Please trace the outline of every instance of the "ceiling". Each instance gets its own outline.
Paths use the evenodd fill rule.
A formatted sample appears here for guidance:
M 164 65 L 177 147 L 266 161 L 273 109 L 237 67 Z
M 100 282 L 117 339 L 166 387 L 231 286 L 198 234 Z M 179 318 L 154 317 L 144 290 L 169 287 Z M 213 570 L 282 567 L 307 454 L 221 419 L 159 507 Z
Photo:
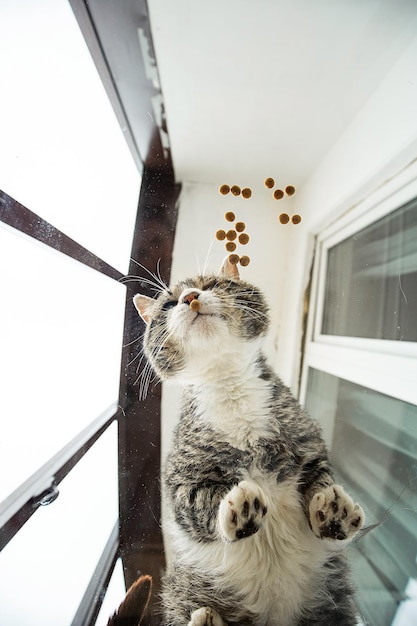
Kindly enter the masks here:
M 347 127 L 404 51 L 416 32 L 417 3 L 413 0 L 268 0 L 211 0 L 209 4 L 200 0 L 147 0 L 154 47 L 164 101 L 173 162 L 177 180 L 213 183 L 232 181 L 245 185 L 269 176 L 279 176 L 295 185 L 301 185 Z

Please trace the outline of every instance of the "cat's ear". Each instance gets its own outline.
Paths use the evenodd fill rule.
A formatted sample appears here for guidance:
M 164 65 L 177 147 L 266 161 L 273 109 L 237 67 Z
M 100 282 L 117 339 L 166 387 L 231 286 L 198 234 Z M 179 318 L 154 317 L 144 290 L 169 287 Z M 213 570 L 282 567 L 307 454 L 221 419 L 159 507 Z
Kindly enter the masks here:
M 152 306 L 155 302 L 155 300 L 147 296 L 140 294 L 136 294 L 133 298 L 133 302 L 139 314 L 147 325 L 150 321 L 150 310 Z
M 219 274 L 228 277 L 226 278 L 231 278 L 237 280 L 240 278 L 238 269 L 236 264 L 234 264 L 230 263 L 229 257 L 226 257 L 220 269 Z

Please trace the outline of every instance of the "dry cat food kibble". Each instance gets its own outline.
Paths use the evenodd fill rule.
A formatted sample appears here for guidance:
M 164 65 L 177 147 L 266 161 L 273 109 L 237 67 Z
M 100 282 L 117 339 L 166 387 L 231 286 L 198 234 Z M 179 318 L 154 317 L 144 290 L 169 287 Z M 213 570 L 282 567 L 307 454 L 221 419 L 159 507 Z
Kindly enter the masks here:
M 233 265 L 237 265 L 239 262 L 240 258 L 238 254 L 230 254 L 228 258 L 229 262 Z
M 264 184 L 268 189 L 272 189 L 273 188 L 275 183 L 273 178 L 269 177 L 265 179 Z
M 295 187 L 291 185 L 285 188 L 285 192 L 290 196 L 294 195 L 295 191 Z
M 286 224 L 288 223 L 290 219 L 288 214 L 284 213 L 283 213 L 279 215 L 279 220 L 281 224 Z
M 236 231 L 234 230 L 230 230 L 226 232 L 226 237 L 228 241 L 233 241 L 236 239 L 237 235 Z
M 294 224 L 298 224 L 300 223 L 302 219 L 300 215 L 296 214 L 297 215 L 292 216 L 292 223 Z
M 233 212 L 229 211 L 230 212 L 226 212 L 225 216 L 225 220 L 229 222 L 233 222 L 235 219 L 235 214 Z
M 226 233 L 225 231 L 221 229 L 216 232 L 216 239 L 220 241 L 224 240 L 226 237 Z
M 249 242 L 249 235 L 245 233 L 243 233 L 239 235 L 238 240 L 240 244 L 245 245 Z
M 200 308 L 201 305 L 199 300 L 197 299 L 195 299 L 191 301 L 190 306 L 191 310 L 195 312 L 197 312 Z
M 228 241 L 225 246 L 225 247 L 227 251 L 232 252 L 236 250 L 236 243 L 235 243 L 232 241 Z
M 284 196 L 284 192 L 280 189 L 276 189 L 273 195 L 276 200 L 279 200 L 283 198 Z
M 241 193 L 243 198 L 248 199 L 251 197 L 252 193 L 251 189 L 249 188 L 244 188 Z
M 235 225 L 235 230 L 240 233 L 244 231 L 246 227 L 246 224 L 243 222 L 237 222 Z
M 244 267 L 249 265 L 250 261 L 250 257 L 245 255 L 240 258 L 240 264 Z
M 230 189 L 229 185 L 225 184 L 224 184 L 219 188 L 219 192 L 223 195 L 227 195 L 229 193 Z

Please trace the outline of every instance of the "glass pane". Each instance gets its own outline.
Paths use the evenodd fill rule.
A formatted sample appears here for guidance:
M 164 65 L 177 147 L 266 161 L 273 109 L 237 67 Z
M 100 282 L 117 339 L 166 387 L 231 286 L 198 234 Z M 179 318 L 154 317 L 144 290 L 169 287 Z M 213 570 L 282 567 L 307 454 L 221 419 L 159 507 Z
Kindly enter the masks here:
M 404 341 L 417 341 L 417 199 L 406 205 L 331 248 L 328 252 L 326 286 L 322 332 L 325 334 Z
M 117 464 L 117 427 L 114 422 L 59 486 L 60 494 L 55 502 L 38 510 L 0 554 L 0 624 L 7 626 L 69 626 L 73 618 L 118 517 Z
M 95 623 L 95 626 L 107 626 L 109 618 L 116 611 L 126 595 L 126 591 L 124 579 L 123 568 L 121 559 L 118 559 L 111 577 L 103 602 Z
M 352 545 L 351 556 L 360 605 L 366 623 L 376 626 L 390 626 L 408 606 L 407 599 L 415 596 L 417 571 L 417 407 L 317 370 L 309 369 L 306 406 L 311 415 L 322 422 L 322 407 L 325 415 L 324 428 L 337 478 L 365 508 L 368 526 L 376 525 Z M 400 623 L 411 624 L 417 621 Z
M 0 74 L 3 87 L 1 97 L 0 136 L 0 188 L 20 202 L 121 271 L 126 272 L 128 268 L 138 200 L 140 177 L 68 0 L 3 0 L 0 4 Z
M 20 235 L 16 231 L 0 227 L 1 292 L 7 295 L 2 300 L 0 333 L 1 427 L 6 436 L 0 437 L 0 502 L 91 422 L 118 400 L 125 297 L 125 287 L 113 280 L 63 255 Z

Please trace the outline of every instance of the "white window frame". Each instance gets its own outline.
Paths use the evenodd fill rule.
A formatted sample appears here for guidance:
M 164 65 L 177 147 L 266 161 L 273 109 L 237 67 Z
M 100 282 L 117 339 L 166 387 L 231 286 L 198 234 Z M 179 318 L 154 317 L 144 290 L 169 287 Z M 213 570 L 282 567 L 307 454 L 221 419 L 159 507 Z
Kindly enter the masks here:
M 317 237 L 317 244 L 313 272 L 310 308 L 306 333 L 306 340 L 301 377 L 300 400 L 304 404 L 306 397 L 309 368 L 313 368 L 412 404 L 417 406 L 417 342 L 384 340 L 330 335 L 324 335 L 321 331 L 322 326 L 328 250 L 342 241 L 417 197 L 417 162 L 413 162 L 321 232 Z

